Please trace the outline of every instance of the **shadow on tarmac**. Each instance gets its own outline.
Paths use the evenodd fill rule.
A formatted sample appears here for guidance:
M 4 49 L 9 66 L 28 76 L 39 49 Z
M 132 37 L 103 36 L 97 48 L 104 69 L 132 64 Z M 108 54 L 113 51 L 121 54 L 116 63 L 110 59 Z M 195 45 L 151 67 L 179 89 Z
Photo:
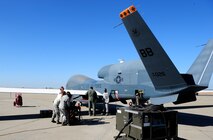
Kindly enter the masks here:
M 41 118 L 40 114 L 23 114 L 19 115 L 15 115 L 5 116 L 0 116 L 0 121 L 16 120 L 34 119 L 36 119 Z M 106 122 L 101 122 L 100 119 L 96 119 L 92 118 L 94 119 L 89 119 L 85 120 L 85 119 L 82 120 L 83 124 L 88 125 L 93 125 L 102 124 Z M 115 115 L 116 113 L 116 109 L 117 107 L 121 107 L 123 106 L 113 105 L 115 104 L 110 104 L 109 108 L 110 112 L 110 115 Z M 103 105 L 98 105 L 97 107 L 96 114 L 97 116 L 101 116 L 102 110 Z M 81 111 L 81 116 L 88 115 L 88 111 Z M 33 106 L 21 106 L 24 107 L 35 107 Z
M 168 107 L 165 108 L 169 109 L 174 110 L 178 110 L 181 109 L 179 110 L 184 109 L 191 109 L 204 108 L 208 108 L 213 107 L 213 105 L 197 105 L 195 106 L 182 106 Z
M 107 124 L 110 122 L 106 122 L 102 119 L 104 118 L 93 118 L 89 119 L 84 119 L 79 123 L 82 125 L 96 125 Z M 94 117 L 95 117 L 95 116 L 94 115 Z
M 117 109 L 117 108 L 124 107 L 124 106 L 116 104 L 110 103 L 109 106 L 109 114 L 112 115 L 116 115 Z M 103 109 L 104 107 L 103 103 L 100 103 L 96 104 L 96 113 L 99 114 L 103 113 Z M 88 115 L 88 113 L 85 114 L 84 112 L 84 115 Z M 88 105 L 87 108 L 88 110 Z
M 0 116 L 0 121 L 16 120 L 33 119 L 37 119 L 40 118 L 40 114 L 27 114 L 23 115 L 16 115 L 4 116 Z
M 207 126 L 213 126 L 213 117 L 209 116 L 202 115 L 198 114 L 194 114 L 188 113 L 178 112 L 178 124 L 189 125 L 194 126 L 198 126 L 202 127 Z M 191 109 L 196 109 L 209 108 L 213 107 L 213 105 L 196 105 L 194 106 L 180 106 L 170 107 L 166 107 L 167 109 L 174 110 Z
M 213 126 L 213 117 L 209 116 L 201 115 L 186 113 L 179 112 L 178 115 L 178 124 L 188 125 L 195 126 L 205 127 L 206 126 Z
M 20 106 L 23 107 L 38 107 L 36 106 Z

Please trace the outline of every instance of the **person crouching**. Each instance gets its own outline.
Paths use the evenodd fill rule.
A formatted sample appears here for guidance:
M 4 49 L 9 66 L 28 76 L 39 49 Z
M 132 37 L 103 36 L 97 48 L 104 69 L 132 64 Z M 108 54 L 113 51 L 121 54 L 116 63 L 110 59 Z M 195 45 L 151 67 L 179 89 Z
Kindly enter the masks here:
M 62 121 L 62 126 L 66 125 L 70 125 L 70 105 L 71 99 L 71 95 L 68 91 L 68 94 L 64 92 L 64 94 L 63 94 L 60 102 L 59 107 L 60 112 Z

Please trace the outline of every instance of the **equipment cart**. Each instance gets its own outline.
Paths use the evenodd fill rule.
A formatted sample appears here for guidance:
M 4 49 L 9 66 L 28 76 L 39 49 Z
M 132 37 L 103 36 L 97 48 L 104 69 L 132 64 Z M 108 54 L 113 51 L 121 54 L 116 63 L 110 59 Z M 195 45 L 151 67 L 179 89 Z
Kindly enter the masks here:
M 142 140 L 146 140 L 165 139 L 176 139 L 177 137 L 178 130 L 177 117 L 177 111 L 162 111 L 158 110 L 153 111 L 142 108 L 127 107 L 117 108 L 116 121 L 116 129 L 120 131 L 119 135 L 114 139 Z M 124 135 L 122 138 L 119 136 L 122 132 Z

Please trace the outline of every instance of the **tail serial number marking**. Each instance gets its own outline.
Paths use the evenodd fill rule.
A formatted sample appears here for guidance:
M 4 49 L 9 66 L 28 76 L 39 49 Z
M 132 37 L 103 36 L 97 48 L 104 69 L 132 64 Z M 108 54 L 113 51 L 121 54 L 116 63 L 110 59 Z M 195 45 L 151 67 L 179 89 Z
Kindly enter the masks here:
M 155 77 L 162 77 L 166 76 L 165 72 L 154 72 L 151 74 Z

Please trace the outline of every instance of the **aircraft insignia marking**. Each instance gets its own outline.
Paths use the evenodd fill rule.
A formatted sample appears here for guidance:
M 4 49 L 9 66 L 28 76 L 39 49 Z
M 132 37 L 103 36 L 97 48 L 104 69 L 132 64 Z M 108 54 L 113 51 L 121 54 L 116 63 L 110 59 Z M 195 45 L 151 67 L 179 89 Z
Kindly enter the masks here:
M 114 80 L 117 84 L 121 83 L 123 80 L 123 79 L 119 74 Z

